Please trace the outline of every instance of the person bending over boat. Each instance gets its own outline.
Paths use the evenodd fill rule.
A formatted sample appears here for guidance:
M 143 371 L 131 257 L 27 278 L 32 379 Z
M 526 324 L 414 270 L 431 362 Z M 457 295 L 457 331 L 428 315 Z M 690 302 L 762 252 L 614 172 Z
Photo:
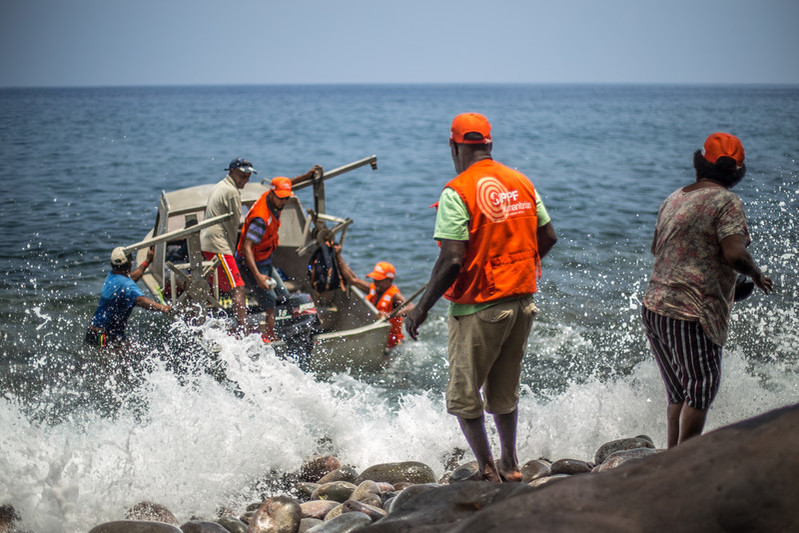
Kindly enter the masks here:
M 138 265 L 131 273 L 132 255 L 126 255 L 122 247 L 117 247 L 111 253 L 111 271 L 108 275 L 103 286 L 100 300 L 85 337 L 85 342 L 90 345 L 102 347 L 109 347 L 120 346 L 125 342 L 127 322 L 134 306 L 165 313 L 170 312 L 170 307 L 154 301 L 146 297 L 136 284 L 152 261 L 154 250 L 149 250 L 145 261 Z
M 357 287 L 366 293 L 366 299 L 376 307 L 380 317 L 387 317 L 398 308 L 402 308 L 396 315 L 388 319 L 391 325 L 388 335 L 386 347 L 386 354 L 393 348 L 401 343 L 404 338 L 402 331 L 403 317 L 414 308 L 414 304 L 406 302 L 405 298 L 400 291 L 394 284 L 396 271 L 395 267 L 390 263 L 382 261 L 377 263 L 372 272 L 366 275 L 372 282 L 358 278 L 344 260 L 341 255 L 341 245 L 335 243 L 334 248 L 339 268 L 344 279 L 347 284 Z
M 671 448 L 702 433 L 708 411 L 719 389 L 722 356 L 738 272 L 748 276 L 766 295 L 773 290 L 772 280 L 763 274 L 747 250 L 750 238 L 742 202 L 730 189 L 742 180 L 746 171 L 743 146 L 738 138 L 726 133 L 714 133 L 705 140 L 704 147 L 694 153 L 695 182 L 672 193 L 660 206 L 651 248 L 655 261 L 647 290 L 643 298 L 642 318 L 648 340 L 667 391 L 667 447 Z
M 272 179 L 269 190 L 258 199 L 249 210 L 243 223 L 235 254 L 236 262 L 246 285 L 251 288 L 266 316 L 264 327 L 261 332 L 264 340 L 270 342 L 276 340 L 275 329 L 275 308 L 278 297 L 286 297 L 289 293 L 284 284 L 273 263 L 273 254 L 279 243 L 278 231 L 280 226 L 280 214 L 293 196 L 292 185 L 308 179 L 318 172 L 321 176 L 322 168 L 317 165 L 303 175 L 290 179 L 286 177 L 276 177 Z
M 406 317 L 406 329 L 414 341 L 432 306 L 444 295 L 449 301 L 449 381 L 446 392 L 447 411 L 456 416 L 478 464 L 478 470 L 471 479 L 495 481 L 520 481 L 522 477 L 516 454 L 516 436 L 520 375 L 525 348 L 536 311 L 533 299 L 540 273 L 540 259 L 546 256 L 557 240 L 552 224 L 536 190 L 526 176 L 493 160 L 490 124 L 484 116 L 476 113 L 457 115 L 452 123 L 450 140 L 451 156 L 458 175 L 448 183 L 440 195 L 434 237 L 441 246 L 427 289 L 417 306 Z M 501 457 L 495 465 L 485 429 L 484 411 L 492 413 L 500 439 Z
M 205 228 L 200 233 L 201 247 L 205 260 L 212 260 L 215 256 L 220 260 L 215 274 L 221 291 L 230 293 L 239 330 L 245 333 L 250 332 L 247 322 L 246 302 L 244 288 L 244 282 L 234 257 L 242 215 L 240 190 L 243 189 L 252 174 L 257 172 L 246 158 L 239 157 L 232 160 L 227 168 L 228 174 L 214 186 L 210 194 L 203 219 L 234 213 L 231 217 L 219 224 Z

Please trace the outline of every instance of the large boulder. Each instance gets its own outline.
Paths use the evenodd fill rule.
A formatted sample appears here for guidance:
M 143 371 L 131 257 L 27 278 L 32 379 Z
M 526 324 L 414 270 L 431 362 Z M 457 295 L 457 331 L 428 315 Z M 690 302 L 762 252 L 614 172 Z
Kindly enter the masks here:
M 330 472 L 319 479 L 317 483 L 322 484 L 337 481 L 347 481 L 353 484 L 358 477 L 358 472 L 353 466 L 345 465 Z
M 521 466 L 522 480 L 523 483 L 528 483 L 537 479 L 551 475 L 551 463 L 540 459 L 539 459 L 529 461 Z
M 126 520 L 141 521 L 150 521 L 161 522 L 177 526 L 181 525 L 175 516 L 169 509 L 162 505 L 154 502 L 146 501 L 142 501 L 127 510 L 125 516 Z
M 357 487 L 353 484 L 345 481 L 337 481 L 320 485 L 314 492 L 312 496 L 312 500 L 333 500 L 342 503 L 348 500 Z
M 799 530 L 799 508 L 796 504 L 796 473 L 799 469 L 799 403 L 697 437 L 667 451 L 624 464 L 606 472 L 577 476 L 494 504 L 453 527 L 439 530 L 453 533 L 480 532 L 526 533 L 579 531 L 606 532 L 674 531 L 704 533 L 743 531 L 750 533 Z M 436 499 L 434 494 L 424 494 L 429 500 Z
M 390 514 L 372 525 L 358 529 L 358 533 L 431 533 L 448 530 L 453 524 L 470 517 L 479 511 L 502 500 L 523 492 L 531 492 L 535 490 L 522 483 L 496 483 L 485 481 L 471 481 L 442 486 L 431 487 L 414 493 L 409 497 L 396 505 L 392 505 Z M 475 533 L 480 529 L 469 530 Z
M 382 508 L 383 503 L 382 503 L 380 486 L 375 481 L 367 480 L 359 484 L 355 491 L 352 492 L 350 499 L 370 505 Z
M 340 461 L 335 457 L 328 455 L 316 455 L 304 463 L 301 468 L 299 474 L 299 481 L 306 482 L 318 482 L 319 479 L 341 467 Z
M 219 523 L 206 521 L 199 521 L 196 520 L 192 521 L 188 521 L 180 526 L 180 530 L 184 533 L 229 533 L 229 531 Z
M 402 482 L 414 484 L 436 483 L 435 475 L 432 469 L 424 463 L 413 461 L 406 462 L 386 463 L 371 466 L 361 473 L 355 482 L 356 486 L 366 480 L 371 480 L 377 482 L 386 482 L 395 485 Z
M 337 516 L 330 520 L 326 521 L 307 530 L 307 533 L 349 533 L 359 528 L 372 522 L 371 518 L 364 514 L 359 512 L 349 512 Z
M 233 517 L 223 517 L 216 521 L 230 533 L 246 533 L 248 526 L 243 522 Z
M 299 528 L 302 517 L 302 512 L 300 504 L 295 500 L 286 496 L 276 496 L 263 503 L 255 513 L 249 523 L 247 533 L 295 533 Z
M 550 471 L 551 475 L 563 474 L 570 475 L 584 474 L 590 472 L 593 466 L 589 463 L 576 459 L 562 459 L 554 462 L 550 467 Z
M 108 522 L 95 526 L 88 533 L 183 533 L 178 527 L 163 522 L 131 520 L 121 520 L 117 521 Z
M 313 500 L 306 502 L 300 504 L 303 519 L 304 518 L 315 518 L 321 520 L 333 509 L 341 503 L 334 500 Z
M 608 456 L 601 465 L 594 466 L 593 472 L 603 472 L 617 467 L 631 460 L 639 459 L 645 457 L 659 453 L 655 448 L 636 448 L 635 449 L 621 450 L 613 453 Z
M 656 448 L 651 440 L 645 436 L 620 439 L 608 442 L 601 446 L 596 452 L 594 460 L 594 465 L 600 465 L 612 454 L 620 451 L 641 448 Z

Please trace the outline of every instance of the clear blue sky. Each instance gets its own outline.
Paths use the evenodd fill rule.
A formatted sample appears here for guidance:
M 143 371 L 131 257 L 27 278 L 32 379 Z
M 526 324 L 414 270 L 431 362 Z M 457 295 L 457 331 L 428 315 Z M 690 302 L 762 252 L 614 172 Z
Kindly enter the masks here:
M 394 83 L 799 83 L 799 0 L 485 0 L 481 1 L 401 0 L 0 0 L 0 87 L 213 84 Z

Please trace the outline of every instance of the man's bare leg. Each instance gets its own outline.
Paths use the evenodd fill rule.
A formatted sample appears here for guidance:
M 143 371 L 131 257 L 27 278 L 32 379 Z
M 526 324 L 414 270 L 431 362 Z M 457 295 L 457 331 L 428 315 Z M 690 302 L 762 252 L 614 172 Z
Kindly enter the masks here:
M 494 419 L 499 435 L 501 446 L 501 456 L 496 466 L 499 474 L 504 481 L 517 482 L 521 481 L 522 475 L 518 466 L 518 461 L 516 453 L 516 440 L 517 430 L 518 408 L 510 413 L 499 415 L 494 414 Z
M 271 342 L 276 340 L 275 331 L 274 329 L 275 325 L 275 313 L 274 309 L 267 309 L 265 319 L 264 329 L 263 333 L 267 339 Z
M 247 315 L 245 290 L 243 286 L 241 287 L 236 287 L 232 289 L 231 294 L 233 302 L 233 311 L 235 312 L 237 320 L 237 330 L 247 334 L 251 333 L 248 324 Z
M 478 463 L 478 477 L 483 480 L 499 482 L 500 480 L 490 449 L 484 423 L 484 416 L 482 415 L 478 418 L 469 419 L 458 417 L 459 424 L 464 435 Z

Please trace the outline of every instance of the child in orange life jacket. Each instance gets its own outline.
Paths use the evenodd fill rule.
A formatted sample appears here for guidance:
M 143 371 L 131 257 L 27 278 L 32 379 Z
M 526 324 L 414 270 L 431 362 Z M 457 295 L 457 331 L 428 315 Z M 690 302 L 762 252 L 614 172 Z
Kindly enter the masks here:
M 367 293 L 366 298 L 376 307 L 380 317 L 387 317 L 396 309 L 404 304 L 406 300 L 394 283 L 396 268 L 388 262 L 378 262 L 371 273 L 367 274 L 366 278 L 372 278 L 372 282 L 357 278 L 354 273 L 341 256 L 341 245 L 334 245 L 339 268 L 346 283 L 350 284 Z M 395 346 L 399 345 L 404 338 L 402 331 L 403 316 L 413 308 L 413 304 L 409 303 L 393 317 L 389 319 L 391 326 L 387 339 L 386 352 Z

